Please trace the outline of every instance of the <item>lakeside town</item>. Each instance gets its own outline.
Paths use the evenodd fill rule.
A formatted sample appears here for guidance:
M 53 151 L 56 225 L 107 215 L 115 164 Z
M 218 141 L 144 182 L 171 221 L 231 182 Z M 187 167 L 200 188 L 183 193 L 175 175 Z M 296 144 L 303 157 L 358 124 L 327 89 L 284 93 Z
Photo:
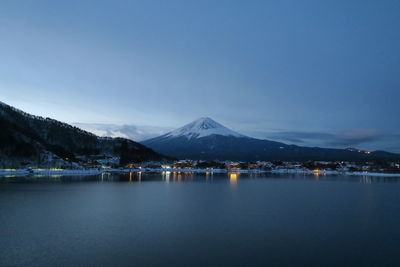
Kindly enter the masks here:
M 337 161 L 307 161 L 303 162 L 287 161 L 261 161 L 249 162 L 212 160 L 214 161 L 196 160 L 151 161 L 121 165 L 119 157 L 93 155 L 84 158 L 80 158 L 79 162 L 65 161 L 60 162 L 56 167 L 53 165 L 41 168 L 29 167 L 22 169 L 0 169 L 0 176 L 27 175 L 87 175 L 108 172 L 168 172 L 229 173 L 233 172 L 246 173 L 256 173 L 260 172 L 306 174 L 323 174 L 327 175 L 332 174 L 385 176 L 400 176 L 400 162 L 377 161 L 363 162 Z

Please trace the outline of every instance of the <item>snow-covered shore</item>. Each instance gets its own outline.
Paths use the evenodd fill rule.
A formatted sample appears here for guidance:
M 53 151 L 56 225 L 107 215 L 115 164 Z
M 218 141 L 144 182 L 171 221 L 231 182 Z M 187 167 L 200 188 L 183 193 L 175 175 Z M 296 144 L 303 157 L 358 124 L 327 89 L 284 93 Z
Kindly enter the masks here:
M 0 169 L 0 176 L 22 176 L 39 175 L 43 176 L 60 175 L 68 176 L 83 175 L 81 176 L 90 175 L 95 175 L 105 173 L 118 173 L 141 172 L 182 172 L 205 173 L 230 173 L 234 172 L 241 173 L 263 173 L 286 174 L 318 175 L 340 175 L 363 176 L 390 177 L 400 177 L 400 173 L 383 173 L 361 172 L 350 172 L 328 171 L 320 171 L 297 169 L 286 169 L 264 170 L 259 169 L 247 170 L 210 169 L 183 169 L 161 168 L 144 168 L 142 169 Z

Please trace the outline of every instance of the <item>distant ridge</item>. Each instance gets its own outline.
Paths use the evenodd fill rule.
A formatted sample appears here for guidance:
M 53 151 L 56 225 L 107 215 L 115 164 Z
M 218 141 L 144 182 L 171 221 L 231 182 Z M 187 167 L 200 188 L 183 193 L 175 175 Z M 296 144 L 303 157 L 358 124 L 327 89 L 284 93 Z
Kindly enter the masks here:
M 127 162 L 135 162 L 151 160 L 162 160 L 163 156 L 144 146 L 136 142 L 122 138 L 110 138 L 100 137 L 65 123 L 53 119 L 36 116 L 27 113 L 1 102 L 0 103 L 0 167 L 51 166 L 56 162 L 68 161 L 69 163 L 77 161 L 77 157 L 81 156 L 99 154 L 111 156 L 121 156 L 122 163 Z
M 293 145 L 288 145 L 283 143 L 267 140 L 263 140 L 249 137 L 233 131 L 208 117 L 204 117 L 196 120 L 182 127 L 170 132 L 157 137 L 140 142 L 158 152 L 180 158 L 212 160 L 242 160 L 246 161 L 267 160 L 286 160 L 290 161 L 295 160 L 301 161 L 312 160 L 352 160 L 352 161 L 381 159 L 388 160 L 396 160 L 400 159 L 400 155 L 382 151 L 369 152 L 360 150 L 336 149 L 313 147 L 305 147 Z

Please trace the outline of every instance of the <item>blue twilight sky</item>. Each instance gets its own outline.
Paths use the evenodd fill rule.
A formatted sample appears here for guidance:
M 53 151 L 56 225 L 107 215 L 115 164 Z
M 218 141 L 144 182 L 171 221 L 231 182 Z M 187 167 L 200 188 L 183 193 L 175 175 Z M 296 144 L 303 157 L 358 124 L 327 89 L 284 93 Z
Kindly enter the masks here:
M 400 152 L 400 0 L 322 1 L 254 1 L 191 0 L 145 1 L 80 1 L 1 0 L 0 5 L 0 100 L 31 113 L 69 122 L 128 124 L 168 127 L 178 127 L 199 117 L 208 116 L 235 130 L 257 137 L 263 137 L 303 145 L 321 145 L 335 147 L 354 146 L 367 149 L 383 149 Z

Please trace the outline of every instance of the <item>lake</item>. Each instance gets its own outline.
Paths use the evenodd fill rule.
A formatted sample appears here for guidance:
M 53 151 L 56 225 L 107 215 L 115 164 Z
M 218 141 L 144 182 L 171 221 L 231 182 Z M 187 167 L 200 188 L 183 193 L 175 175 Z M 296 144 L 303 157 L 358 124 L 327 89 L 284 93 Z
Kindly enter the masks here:
M 69 177 L 0 177 L 0 266 L 223 266 L 400 266 L 400 179 L 347 176 L 318 176 L 255 174 L 201 174 L 179 173 L 128 173 Z

